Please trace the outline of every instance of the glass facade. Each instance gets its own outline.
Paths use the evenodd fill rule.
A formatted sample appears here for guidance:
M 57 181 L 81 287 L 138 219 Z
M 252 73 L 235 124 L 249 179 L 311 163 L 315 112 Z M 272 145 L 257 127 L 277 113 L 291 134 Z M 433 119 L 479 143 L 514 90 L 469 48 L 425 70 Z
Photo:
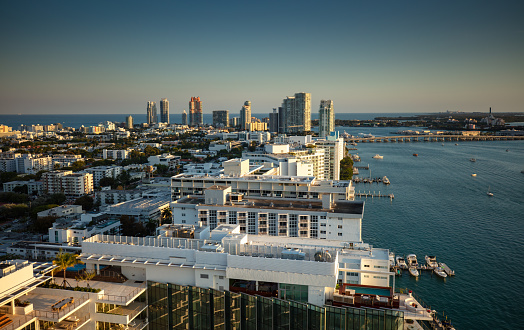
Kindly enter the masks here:
M 401 330 L 404 326 L 404 312 L 384 309 L 324 306 L 323 307 L 297 301 L 250 295 L 242 293 L 223 291 L 171 284 L 165 284 L 148 281 L 149 321 L 149 329 L 153 330 L 176 329 L 222 329 L 226 330 L 255 329 L 275 329 L 280 330 L 287 329 L 348 330 L 352 329 L 367 330 Z M 286 284 L 286 290 L 298 292 L 298 297 L 302 297 L 303 286 Z

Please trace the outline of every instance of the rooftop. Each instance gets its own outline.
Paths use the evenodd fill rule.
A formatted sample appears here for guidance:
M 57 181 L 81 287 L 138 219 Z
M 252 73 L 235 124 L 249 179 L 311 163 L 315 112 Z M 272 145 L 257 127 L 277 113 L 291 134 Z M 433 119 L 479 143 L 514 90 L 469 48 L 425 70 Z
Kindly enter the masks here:
M 120 212 L 139 211 L 151 211 L 160 207 L 163 207 L 171 201 L 170 197 L 160 197 L 158 198 L 152 198 L 154 199 L 146 198 L 140 198 L 134 199 L 130 201 L 120 203 L 110 206 L 108 213 Z

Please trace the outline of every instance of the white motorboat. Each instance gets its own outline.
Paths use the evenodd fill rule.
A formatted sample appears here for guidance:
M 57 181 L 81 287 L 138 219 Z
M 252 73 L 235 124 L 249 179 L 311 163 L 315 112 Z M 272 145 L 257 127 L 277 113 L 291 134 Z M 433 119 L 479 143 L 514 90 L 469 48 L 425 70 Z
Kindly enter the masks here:
M 417 259 L 415 254 L 410 254 L 406 257 L 408 269 L 411 275 L 416 277 L 419 276 L 419 273 L 417 269 L 418 268 L 418 264 Z
M 447 275 L 443 269 L 442 267 L 437 267 L 433 269 L 433 272 L 438 276 L 442 278 L 446 278 L 447 276 Z
M 471 158 L 470 161 L 472 162 L 476 162 L 476 159 L 475 158 Z
M 383 159 L 383 156 L 382 156 L 378 154 L 375 155 L 371 158 L 378 159 Z
M 389 179 L 385 176 L 382 178 L 382 182 L 387 185 L 391 183 L 390 182 Z
M 395 267 L 396 263 L 395 262 L 395 256 L 393 252 L 390 252 L 389 255 L 390 268 L 391 268 Z
M 474 173 L 470 175 L 473 177 L 476 177 L 477 175 L 478 174 Z
M 411 275 L 415 277 L 418 277 L 419 276 L 419 272 L 416 268 L 412 267 L 409 267 L 408 270 L 410 274 Z
M 429 269 L 433 269 L 437 267 L 438 267 L 438 263 L 436 261 L 436 257 L 434 256 L 425 256 L 425 258 L 426 264 Z
M 404 258 L 400 256 L 396 256 L 396 264 L 399 268 L 403 269 L 407 269 L 407 265 L 405 260 Z
M 493 193 L 490 192 L 490 187 L 489 185 L 487 195 L 491 197 L 494 196 Z

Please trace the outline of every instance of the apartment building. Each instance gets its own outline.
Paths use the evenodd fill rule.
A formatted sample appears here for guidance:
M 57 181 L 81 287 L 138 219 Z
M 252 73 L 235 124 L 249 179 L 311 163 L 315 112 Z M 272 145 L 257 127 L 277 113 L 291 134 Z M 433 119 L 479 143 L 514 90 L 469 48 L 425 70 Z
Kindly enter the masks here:
M 93 175 L 93 182 L 94 186 L 99 186 L 100 181 L 102 178 L 106 178 L 106 177 L 115 179 L 122 173 L 123 169 L 123 167 L 119 166 L 95 166 L 97 167 L 93 167 L 85 169 L 84 172 L 89 173 Z
M 103 159 L 113 159 L 120 160 L 129 158 L 129 151 L 127 150 L 117 150 L 103 149 Z
M 29 181 L 12 181 L 4 183 L 3 184 L 3 191 L 6 192 L 13 192 L 15 187 L 21 187 L 25 185 L 27 186 L 29 196 L 30 195 L 40 195 L 44 193 L 44 186 L 42 182 L 32 179 Z
M 61 185 L 63 192 L 66 196 L 75 197 L 79 197 L 93 192 L 93 175 L 90 173 L 74 173 L 61 177 Z

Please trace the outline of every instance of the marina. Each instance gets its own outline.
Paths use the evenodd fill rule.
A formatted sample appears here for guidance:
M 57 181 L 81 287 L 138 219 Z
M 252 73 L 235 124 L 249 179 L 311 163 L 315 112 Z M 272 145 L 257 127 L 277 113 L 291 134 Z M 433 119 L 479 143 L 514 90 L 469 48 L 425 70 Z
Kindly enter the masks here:
M 373 183 L 382 183 L 386 185 L 390 184 L 390 182 L 388 178 L 384 176 L 385 177 L 379 178 L 381 177 L 376 178 L 356 177 L 353 178 L 353 183 L 357 184 L 362 183 L 372 184 Z
M 425 263 L 423 264 L 417 262 L 417 258 L 415 254 L 409 254 L 405 257 L 398 255 L 392 259 L 393 253 L 390 258 L 391 266 L 391 271 L 395 273 L 398 277 L 403 275 L 403 270 L 408 270 L 410 275 L 416 277 L 420 276 L 423 272 L 428 273 L 432 276 L 434 274 L 439 277 L 445 278 L 455 275 L 455 271 L 450 268 L 447 264 L 443 263 L 436 263 L 436 256 L 425 256 Z
M 372 191 L 366 192 L 360 192 L 360 191 L 354 194 L 358 197 L 373 198 L 380 198 L 384 197 L 392 199 L 391 200 L 395 198 L 394 194 L 381 194 L 380 190 L 377 194 L 375 191 L 371 192 Z

